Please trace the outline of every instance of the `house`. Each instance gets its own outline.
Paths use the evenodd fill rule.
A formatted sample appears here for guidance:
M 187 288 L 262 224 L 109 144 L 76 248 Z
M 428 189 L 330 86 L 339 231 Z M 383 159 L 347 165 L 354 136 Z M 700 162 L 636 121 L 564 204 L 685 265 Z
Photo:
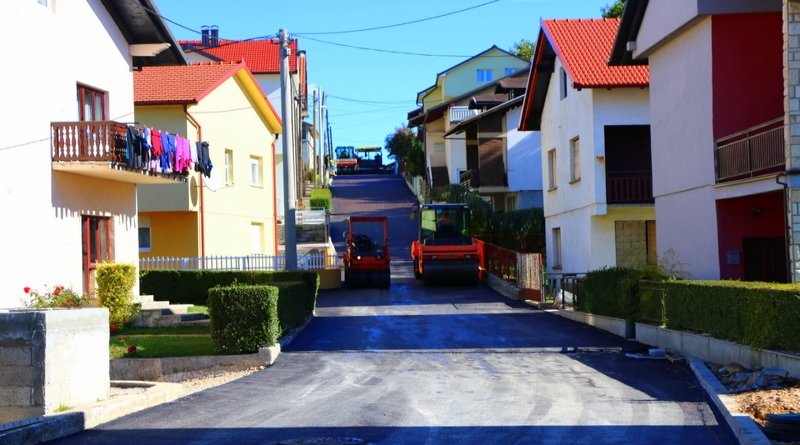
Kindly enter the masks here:
M 91 293 L 96 263 L 104 260 L 138 264 L 138 239 L 136 193 L 136 184 L 184 182 L 185 177 L 156 173 L 129 166 L 124 135 L 133 118 L 133 70 L 146 66 L 186 65 L 186 59 L 152 1 L 98 0 L 64 2 L 24 0 L 7 3 L 0 19 L 0 27 L 15 36 L 16 43 L 6 48 L 8 60 L 25 61 L 7 64 L 0 72 L 0 102 L 10 105 L 0 109 L 0 191 L 0 308 L 20 306 L 25 286 L 42 291 L 60 284 L 79 293 Z
M 493 93 L 499 79 L 517 73 L 528 66 L 528 62 L 496 46 L 492 47 L 436 75 L 436 83 L 417 94 L 417 105 L 421 107 L 409 113 L 409 127 L 418 127 L 418 135 L 423 139 L 428 177 L 427 187 L 438 187 L 452 183 L 460 183 L 460 173 L 467 171 L 467 154 L 465 141 L 461 139 L 445 139 L 443 135 L 453 123 L 478 113 L 467 108 L 469 100 L 476 95 Z
M 208 142 L 210 159 L 213 165 L 209 176 L 199 172 L 192 172 L 188 183 L 165 185 L 140 185 L 138 198 L 140 237 L 140 256 L 145 257 L 171 257 L 244 256 L 254 254 L 277 255 L 277 207 L 275 163 L 275 143 L 282 130 L 281 120 L 245 63 L 205 62 L 176 67 L 145 67 L 134 75 L 135 120 L 142 125 L 155 127 L 190 140 Z
M 494 94 L 472 96 L 467 108 L 480 113 L 460 121 L 451 121 L 450 129 L 444 133 L 445 139 L 465 139 L 467 170 L 459 174 L 460 183 L 493 203 L 495 209 L 507 211 L 534 207 L 543 208 L 541 165 L 541 145 L 539 132 L 518 132 L 522 101 L 527 83 L 527 76 L 507 76 L 498 81 Z
M 657 242 L 660 253 L 672 248 L 694 278 L 788 282 L 796 272 L 789 273 L 787 249 L 798 259 L 798 248 L 786 249 L 798 243 L 795 221 L 787 220 L 786 196 L 794 203 L 800 201 L 796 191 L 797 150 L 793 116 L 800 114 L 796 93 L 797 73 L 784 50 L 784 44 L 797 46 L 797 34 L 788 35 L 798 15 L 790 13 L 785 24 L 781 10 L 800 12 L 796 2 L 776 0 L 746 0 L 734 2 L 686 0 L 678 8 L 672 0 L 628 1 L 608 64 L 616 66 L 649 66 L 651 78 L 650 112 L 652 123 L 653 188 L 658 226 Z M 791 215 L 800 215 L 796 204 L 790 205 Z M 787 245 L 787 232 L 792 238 Z
M 541 131 L 545 223 L 547 235 L 547 268 L 552 273 L 581 273 L 607 266 L 637 267 L 656 262 L 655 211 L 653 203 L 648 78 L 648 67 L 610 67 L 606 64 L 619 24 L 619 19 L 570 20 L 542 20 L 522 108 L 520 131 Z
M 201 31 L 201 40 L 183 40 L 179 41 L 190 62 L 244 62 L 252 73 L 267 98 L 273 105 L 279 117 L 283 118 L 280 77 L 281 45 L 279 39 L 273 38 L 258 40 L 237 41 L 219 38 L 219 26 L 202 26 Z M 295 120 L 298 124 L 293 126 L 298 156 L 296 178 L 303 178 L 302 162 L 300 156 L 302 142 L 301 137 L 301 119 L 309 115 L 306 55 L 304 50 L 298 50 L 298 39 L 291 39 L 288 44 L 289 54 L 289 76 L 295 102 Z M 279 202 L 283 202 L 284 197 L 283 186 L 283 159 L 282 136 L 280 136 L 277 146 L 276 158 L 278 175 L 277 182 Z M 283 216 L 283 204 L 279 208 L 279 214 Z M 295 196 L 303 196 L 300 189 Z

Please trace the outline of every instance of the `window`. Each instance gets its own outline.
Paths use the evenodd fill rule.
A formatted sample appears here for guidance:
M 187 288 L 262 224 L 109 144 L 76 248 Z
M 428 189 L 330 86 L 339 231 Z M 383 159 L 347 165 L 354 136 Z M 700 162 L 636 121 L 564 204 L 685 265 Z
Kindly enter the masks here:
M 568 76 L 566 72 L 563 67 L 560 70 L 560 97 L 562 100 L 566 98 L 568 94 Z
M 434 152 L 444 152 L 445 150 L 444 142 L 434 142 Z
M 549 190 L 553 190 L 557 188 L 557 180 L 556 149 L 548 150 L 548 162 Z
M 151 252 L 152 248 L 151 240 L 151 236 L 150 217 L 146 216 L 138 216 L 138 224 L 139 252 Z
M 257 223 L 251 223 L 251 252 L 255 254 L 259 254 L 264 252 L 263 239 L 263 224 Z
M 225 181 L 226 185 L 234 185 L 233 164 L 233 157 L 232 150 L 227 150 L 226 148 L 225 153 L 224 161 Z
M 513 195 L 506 198 L 506 211 L 510 211 L 517 210 L 517 196 Z
M 561 235 L 560 228 L 552 228 L 553 256 L 553 262 L 552 269 L 562 269 L 562 258 Z
M 570 141 L 570 160 L 571 182 L 575 182 L 579 181 L 581 177 L 580 166 L 580 142 L 578 137 Z
M 647 220 L 649 221 L 645 221 L 646 225 L 647 258 L 647 265 L 655 265 L 658 263 L 656 239 L 656 221 L 652 220 Z
M 477 81 L 480 82 L 489 82 L 493 81 L 493 71 L 490 69 L 478 69 L 477 72 Z
M 251 184 L 253 186 L 262 186 L 261 163 L 261 158 L 252 156 L 250 158 Z
M 101 91 L 92 89 L 84 86 L 78 85 L 77 90 L 77 103 L 78 119 L 81 121 L 98 121 L 106 119 L 105 108 L 106 110 L 106 93 Z
M 505 68 L 504 72 L 505 74 L 503 75 L 507 76 L 510 75 L 516 71 L 516 69 L 512 68 Z

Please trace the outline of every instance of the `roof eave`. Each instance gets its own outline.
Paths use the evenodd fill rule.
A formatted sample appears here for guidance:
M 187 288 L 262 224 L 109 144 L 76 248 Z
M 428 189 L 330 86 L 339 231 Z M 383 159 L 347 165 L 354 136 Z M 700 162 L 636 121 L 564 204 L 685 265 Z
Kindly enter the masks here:
M 635 41 L 638 35 L 649 0 L 628 0 L 624 9 L 609 59 L 607 62 L 609 66 L 622 66 L 649 65 L 648 58 L 636 59 L 633 58 L 633 52 L 628 50 L 627 46 L 628 42 Z

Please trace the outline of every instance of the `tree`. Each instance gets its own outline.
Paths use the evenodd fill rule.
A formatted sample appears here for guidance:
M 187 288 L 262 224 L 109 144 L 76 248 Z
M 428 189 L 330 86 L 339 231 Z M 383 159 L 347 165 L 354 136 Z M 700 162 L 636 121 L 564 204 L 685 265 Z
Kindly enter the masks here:
M 425 161 L 424 152 L 421 141 L 417 137 L 417 133 L 404 124 L 400 127 L 396 128 L 394 133 L 387 135 L 385 142 L 385 146 L 388 152 L 388 156 L 399 162 L 406 162 L 408 167 L 408 172 L 413 176 L 423 176 L 425 169 Z
M 530 61 L 533 55 L 535 47 L 535 43 L 527 39 L 522 39 L 519 41 L 514 43 L 510 49 L 509 47 L 509 52 L 513 53 L 517 56 L 523 59 Z
M 621 17 L 625 7 L 626 0 L 617 0 L 611 5 L 606 5 L 605 7 L 601 7 L 601 13 L 603 18 L 619 18 Z

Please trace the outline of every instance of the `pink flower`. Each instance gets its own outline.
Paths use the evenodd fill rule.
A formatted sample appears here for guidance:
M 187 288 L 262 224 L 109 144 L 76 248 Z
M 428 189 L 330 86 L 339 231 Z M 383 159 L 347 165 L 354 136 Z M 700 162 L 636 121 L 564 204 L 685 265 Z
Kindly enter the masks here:
M 127 352 L 133 352 L 137 350 L 137 347 L 134 345 L 132 345 L 127 348 Z
M 25 286 L 24 291 L 26 294 L 29 293 L 30 293 L 31 289 L 30 287 L 26 287 Z

